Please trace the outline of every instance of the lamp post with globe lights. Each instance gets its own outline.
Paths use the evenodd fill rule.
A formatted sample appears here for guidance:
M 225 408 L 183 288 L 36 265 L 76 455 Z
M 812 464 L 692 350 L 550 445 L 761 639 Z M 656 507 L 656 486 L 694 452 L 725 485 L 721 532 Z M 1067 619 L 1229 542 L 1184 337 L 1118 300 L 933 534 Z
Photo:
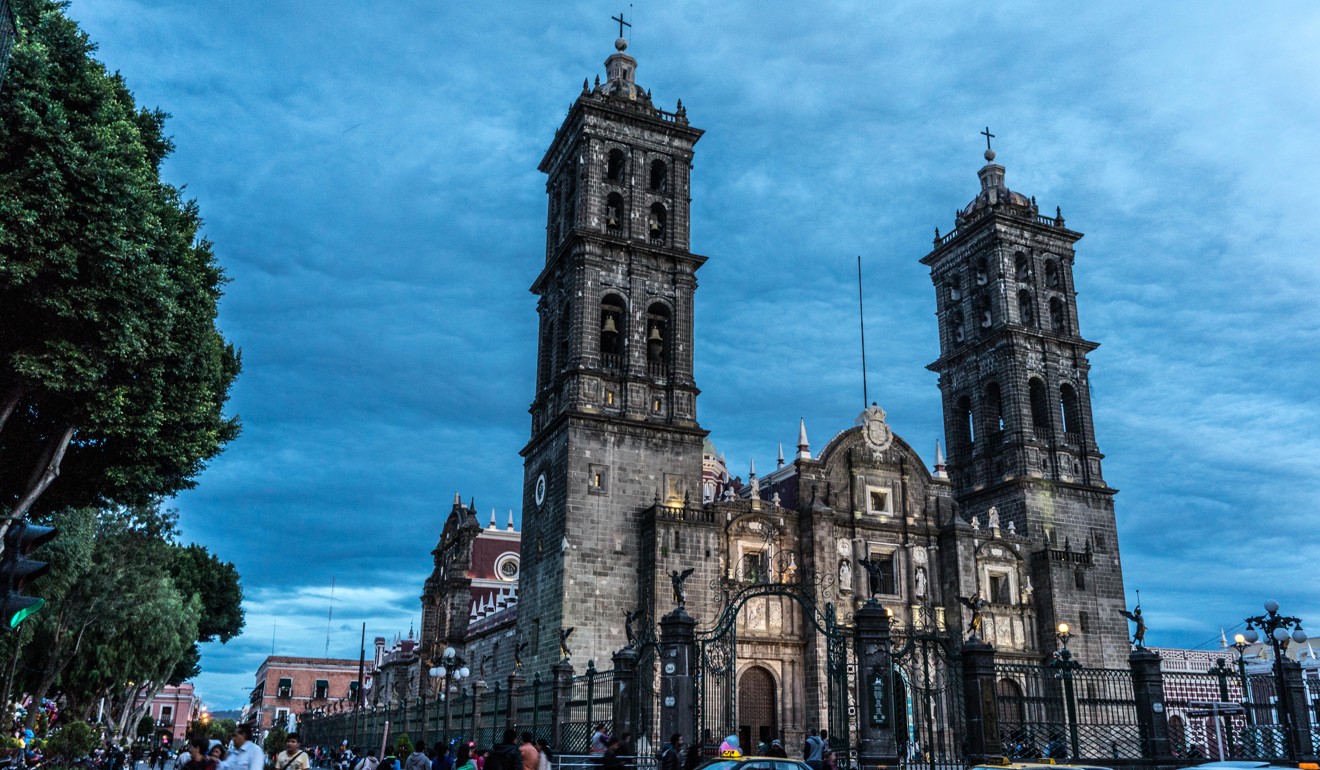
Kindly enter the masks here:
M 449 696 L 451 688 L 471 676 L 465 660 L 456 651 L 453 647 L 446 647 L 442 656 L 429 671 L 429 675 L 433 679 L 441 682 L 444 707 L 443 740 L 447 742 L 451 739 L 450 733 L 451 713 L 451 700 Z
M 1272 646 L 1278 720 L 1284 731 L 1290 759 L 1298 761 L 1303 753 L 1310 754 L 1310 747 L 1301 745 L 1294 705 L 1288 689 L 1285 673 L 1285 652 L 1287 641 L 1292 641 L 1301 644 L 1307 641 L 1307 636 L 1302 627 L 1301 618 L 1279 615 L 1279 603 L 1272 599 L 1263 603 L 1267 614 L 1245 618 L 1246 628 L 1242 634 L 1234 636 L 1249 645 L 1261 639 L 1257 626 Z
M 1079 756 L 1079 738 L 1078 719 L 1074 689 L 1073 676 L 1076 671 L 1081 670 L 1082 666 L 1073 656 L 1067 645 L 1071 638 L 1070 627 L 1066 622 L 1058 624 L 1056 637 L 1060 645 L 1047 665 L 1056 671 L 1055 677 L 1063 681 L 1064 693 L 1072 755 L 1074 758 Z
M 1246 671 L 1244 652 L 1250 645 L 1243 633 L 1237 633 L 1234 637 L 1234 643 L 1230 646 L 1236 651 L 1238 672 L 1243 692 L 1244 705 L 1246 709 L 1247 720 L 1249 724 L 1255 724 L 1255 716 L 1253 700 Z

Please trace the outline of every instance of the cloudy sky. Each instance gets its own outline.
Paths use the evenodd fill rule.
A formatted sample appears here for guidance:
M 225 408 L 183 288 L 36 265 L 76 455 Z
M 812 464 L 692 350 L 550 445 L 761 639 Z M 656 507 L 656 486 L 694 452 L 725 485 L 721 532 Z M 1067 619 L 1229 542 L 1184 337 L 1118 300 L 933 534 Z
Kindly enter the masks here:
M 1155 645 L 1206 646 L 1271 596 L 1320 627 L 1317 591 L 1320 424 L 1320 269 L 1314 237 L 1320 160 L 1320 11 L 1313 3 L 835 3 L 641 1 L 630 10 L 639 83 L 665 108 L 682 99 L 693 125 L 706 129 L 693 169 L 693 250 L 708 256 L 697 297 L 699 417 L 737 473 L 753 458 L 768 466 L 804 416 L 817 449 L 861 410 L 854 259 L 861 254 L 866 276 L 870 388 L 897 431 L 930 460 L 941 425 L 936 377 L 923 367 L 937 356 L 933 289 L 919 259 L 975 191 L 988 124 L 1009 183 L 1083 232 L 1076 269 L 1082 332 L 1103 345 L 1091 358 L 1096 431 L 1117 500 L 1127 590 L 1140 589 Z M 145 105 L 165 108 L 178 149 L 164 173 L 197 198 L 230 279 L 220 321 L 246 363 L 231 399 L 245 432 L 178 502 L 186 535 L 239 565 L 247 597 L 247 633 L 204 654 L 200 691 L 214 709 L 241 705 L 265 654 L 355 655 L 362 622 L 369 637 L 408 632 L 439 529 L 456 491 L 505 517 L 518 503 L 534 363 L 535 299 L 527 290 L 544 259 L 544 180 L 535 167 L 571 102 L 612 51 L 618 3 L 301 2 L 74 1 L 70 9 Z

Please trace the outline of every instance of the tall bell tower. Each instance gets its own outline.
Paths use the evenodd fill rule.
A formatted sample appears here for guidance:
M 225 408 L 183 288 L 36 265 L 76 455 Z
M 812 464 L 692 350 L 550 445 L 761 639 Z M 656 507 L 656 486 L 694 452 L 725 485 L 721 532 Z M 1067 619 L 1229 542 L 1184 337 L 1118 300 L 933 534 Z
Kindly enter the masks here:
M 660 109 L 636 82 L 637 62 L 621 36 L 605 63 L 606 79 L 586 82 L 538 167 L 547 175 L 548 210 L 545 265 L 530 290 L 538 296 L 539 338 L 535 393 L 531 406 L 531 439 L 524 448 L 525 474 L 518 633 L 527 647 L 522 661 L 538 672 L 558 661 L 559 630 L 572 628 L 573 662 L 580 667 L 592 658 L 602 667 L 625 642 L 623 612 L 648 600 L 640 569 L 645 557 L 643 517 L 658 501 L 676 505 L 700 498 L 704 430 L 697 424 L 693 365 L 693 301 L 697 270 L 706 259 L 689 251 L 689 199 L 693 149 L 703 132 L 690 126 L 681 100 L 673 112 Z
M 1001 522 L 1033 540 L 1031 572 L 1043 650 L 1053 650 L 1056 625 L 1067 622 L 1074 635 L 1073 647 L 1088 665 L 1125 665 L 1129 648 L 1126 622 L 1119 613 L 1125 603 L 1113 503 L 1114 490 L 1104 483 L 1092 420 L 1088 354 L 1099 346 L 1081 337 L 1073 278 L 1074 246 L 1083 234 L 1067 229 L 1062 214 L 1040 216 L 1035 200 L 1005 187 L 1005 168 L 995 163 L 987 129 L 986 165 L 979 171 L 981 191 L 956 217 L 955 229 L 941 237 L 937 229 L 933 250 L 920 261 L 929 267 L 936 290 L 941 356 L 928 367 L 940 375 L 949 472 L 964 517 L 986 521 L 990 507 L 996 508 Z

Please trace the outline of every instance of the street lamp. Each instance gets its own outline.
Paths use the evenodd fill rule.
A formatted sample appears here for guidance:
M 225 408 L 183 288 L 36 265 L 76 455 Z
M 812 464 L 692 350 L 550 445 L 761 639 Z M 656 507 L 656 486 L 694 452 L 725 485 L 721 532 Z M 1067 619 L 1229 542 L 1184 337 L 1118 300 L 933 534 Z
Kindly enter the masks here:
M 1074 659 L 1067 645 L 1071 638 L 1070 628 L 1067 623 L 1059 623 L 1056 636 L 1060 646 L 1053 654 L 1048 666 L 1056 671 L 1055 677 L 1063 681 L 1065 702 L 1070 738 L 1072 757 L 1079 757 L 1079 731 L 1073 680 L 1074 672 L 1082 669 L 1082 665 Z
M 471 675 L 465 661 L 456 651 L 453 647 L 446 647 L 440 660 L 429 670 L 429 674 L 432 679 L 442 681 L 442 691 L 444 699 L 444 731 L 443 740 L 447 742 L 450 738 L 451 704 L 449 694 L 452 685 L 456 685 Z M 425 715 L 422 723 L 425 730 Z
M 1307 637 L 1301 626 L 1301 618 L 1280 615 L 1278 601 L 1268 600 L 1263 604 L 1267 614 L 1246 618 L 1246 629 L 1241 636 L 1246 643 L 1254 643 L 1261 638 L 1256 629 L 1257 625 L 1264 632 L 1271 645 L 1274 657 L 1274 672 L 1276 679 L 1276 708 L 1280 723 L 1284 728 L 1290 759 L 1298 761 L 1302 753 L 1297 734 L 1291 699 L 1288 695 L 1284 667 L 1284 647 L 1290 639 L 1298 644 L 1306 643 Z
M 1234 643 L 1230 646 L 1236 651 L 1239 676 L 1243 691 L 1244 705 L 1249 706 L 1254 705 L 1246 671 L 1244 656 L 1245 651 L 1250 645 L 1243 633 L 1237 633 L 1234 637 Z M 1247 720 L 1249 724 L 1255 724 L 1255 717 L 1254 708 L 1247 707 Z

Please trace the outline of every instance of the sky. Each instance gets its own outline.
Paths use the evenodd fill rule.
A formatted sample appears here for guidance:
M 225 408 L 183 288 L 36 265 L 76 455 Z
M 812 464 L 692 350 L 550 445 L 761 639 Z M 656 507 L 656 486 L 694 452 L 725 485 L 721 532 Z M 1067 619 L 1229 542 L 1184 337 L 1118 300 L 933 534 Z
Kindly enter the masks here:
M 1320 215 L 1320 8 L 1312 3 L 1138 3 L 635 2 L 627 12 L 638 81 L 668 110 L 681 98 L 693 125 L 703 129 L 692 174 L 692 250 L 711 257 L 699 274 L 695 344 L 699 418 L 737 475 L 754 459 L 771 467 L 780 441 L 792 448 L 801 416 L 817 451 L 863 407 L 854 260 L 863 258 L 870 391 L 896 431 L 930 462 L 943 427 L 935 375 L 924 367 L 938 356 L 933 286 L 919 260 L 976 192 L 987 125 L 1009 184 L 1082 232 L 1075 269 L 1081 333 L 1103 345 L 1090 356 L 1095 429 L 1115 498 L 1127 591 L 1143 603 L 1152 645 L 1206 647 L 1274 597 L 1287 613 L 1320 621 L 1318 505 L 1320 498 L 1320 268 L 1312 229 Z M 545 190 L 537 165 L 571 103 L 613 50 L 618 2 L 196 2 L 74 0 L 69 9 L 144 105 L 166 109 L 176 149 L 163 174 L 197 200 L 229 280 L 219 324 L 244 355 L 230 405 L 245 430 L 176 501 L 185 535 L 239 567 L 248 624 L 241 638 L 205 646 L 198 689 L 212 709 L 242 706 L 267 654 L 357 657 L 360 633 L 392 637 L 418 623 L 422 582 L 454 494 L 517 518 L 534 373 L 535 297 L 527 290 L 544 260 Z

